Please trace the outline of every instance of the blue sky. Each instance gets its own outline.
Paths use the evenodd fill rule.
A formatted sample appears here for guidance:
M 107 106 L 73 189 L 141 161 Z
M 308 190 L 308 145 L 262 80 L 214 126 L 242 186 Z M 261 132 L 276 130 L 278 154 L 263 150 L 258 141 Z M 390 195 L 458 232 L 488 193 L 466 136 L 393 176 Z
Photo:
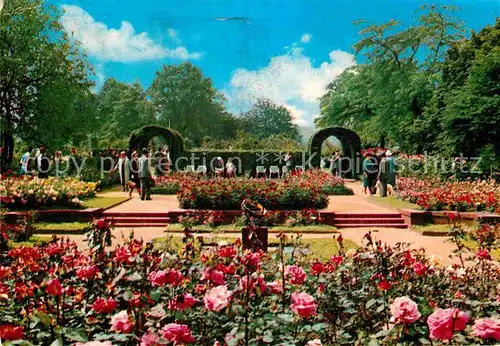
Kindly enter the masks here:
M 383 0 L 193 0 L 51 0 L 67 11 L 62 19 L 65 29 L 79 39 L 96 68 L 96 81 L 99 87 L 110 76 L 125 82 L 139 81 L 146 88 L 151 84 L 155 73 L 163 64 L 175 64 L 189 61 L 201 68 L 206 76 L 212 78 L 214 85 L 227 96 L 229 109 L 236 112 L 243 111 L 258 97 L 266 96 L 290 109 L 299 125 L 312 125 L 312 121 L 319 111 L 317 98 L 323 94 L 326 85 L 346 68 L 362 61 L 352 55 L 352 45 L 358 38 L 358 28 L 351 23 L 359 18 L 381 23 L 393 18 L 410 25 L 415 17 L 414 12 L 424 1 Z M 493 23 L 500 14 L 500 0 L 466 0 L 440 1 L 434 3 L 458 5 L 463 9 L 457 14 L 470 29 L 476 30 Z M 216 17 L 246 17 L 248 21 L 217 21 Z

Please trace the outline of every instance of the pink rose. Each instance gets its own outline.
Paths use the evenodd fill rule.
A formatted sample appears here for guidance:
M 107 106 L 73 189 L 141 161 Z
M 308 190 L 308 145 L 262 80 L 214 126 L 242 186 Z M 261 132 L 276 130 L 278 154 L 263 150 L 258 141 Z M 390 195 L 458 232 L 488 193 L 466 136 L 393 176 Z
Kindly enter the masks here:
M 416 274 L 420 276 L 426 275 L 425 274 L 427 269 L 425 265 L 421 262 L 418 262 L 414 264 L 413 269 Z
M 473 335 L 483 339 L 490 339 L 500 341 L 500 319 L 487 318 L 483 318 L 475 321 L 473 328 Z
M 322 346 L 321 340 L 319 339 L 316 339 L 309 341 L 306 346 Z
M 225 282 L 224 273 L 215 269 L 207 268 L 203 271 L 201 280 L 207 280 L 211 282 L 214 286 L 218 286 L 223 285 L 227 282 Z
M 258 288 L 258 292 L 262 295 L 266 291 L 267 285 L 266 281 L 265 281 L 263 276 L 256 276 L 255 274 L 250 276 L 250 287 L 249 287 L 248 286 L 248 277 L 246 276 L 240 279 L 239 285 L 239 289 L 245 291 L 249 288 L 249 290 L 251 295 L 254 295 L 256 292 Z
M 169 309 L 172 310 L 180 311 L 188 309 L 195 305 L 197 301 L 191 294 L 187 293 L 183 295 L 178 295 L 175 300 L 171 300 L 169 303 Z
M 392 314 L 391 323 L 395 323 L 410 324 L 416 322 L 421 316 L 420 312 L 419 312 L 417 304 L 408 297 L 399 297 L 394 300 L 390 307 L 391 313 Z
M 126 310 L 124 310 L 120 312 L 111 317 L 111 329 L 112 331 L 121 332 L 126 334 L 131 332 L 134 328 L 134 324 L 132 320 L 129 316 Z
M 154 333 L 148 332 L 150 333 L 145 333 L 141 338 L 140 346 L 157 346 L 159 337 Z
M 278 281 L 273 281 L 275 282 L 267 283 L 267 286 L 269 290 L 271 293 L 281 295 L 283 292 L 283 287 L 282 283 Z
M 294 265 L 290 266 L 285 267 L 285 276 L 290 279 L 290 283 L 295 284 L 301 285 L 302 284 L 306 281 L 307 277 L 307 276 L 306 272 L 299 266 Z
M 293 311 L 299 315 L 304 318 L 308 318 L 316 314 L 316 305 L 312 296 L 304 292 L 294 292 L 291 296 L 293 302 L 290 307 L 292 311 Z
M 476 252 L 476 257 L 481 260 L 491 260 L 491 256 L 488 250 L 487 249 L 483 249 Z
M 437 309 L 428 317 L 427 321 L 430 331 L 430 335 L 432 339 L 443 340 L 450 340 L 453 336 L 453 331 L 461 331 L 465 329 L 465 327 L 469 320 L 469 316 L 465 313 L 456 308 L 452 308 L 448 309 Z
M 218 312 L 220 311 L 229 305 L 231 296 L 232 296 L 232 292 L 228 290 L 227 285 L 221 285 L 210 290 L 206 293 L 203 299 L 205 304 L 205 307 L 209 310 Z
M 171 284 L 174 286 L 178 286 L 184 278 L 181 272 L 175 269 L 171 269 L 167 271 L 164 270 L 151 272 L 148 277 L 151 282 L 153 286 L 163 286 L 167 284 Z
M 166 325 L 163 329 L 163 337 L 169 341 L 175 344 L 183 344 L 194 343 L 195 339 L 190 330 L 188 326 L 184 324 L 171 323 Z

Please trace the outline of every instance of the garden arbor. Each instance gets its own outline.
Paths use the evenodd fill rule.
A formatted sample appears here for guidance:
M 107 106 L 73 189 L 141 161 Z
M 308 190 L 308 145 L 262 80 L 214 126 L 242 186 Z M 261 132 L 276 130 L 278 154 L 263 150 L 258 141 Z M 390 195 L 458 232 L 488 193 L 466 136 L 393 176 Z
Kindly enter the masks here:
M 337 127 L 331 127 L 320 130 L 312 136 L 309 145 L 310 162 L 312 167 L 319 168 L 321 161 L 321 151 L 323 142 L 330 136 L 334 136 L 340 141 L 342 148 L 344 158 L 349 158 L 349 160 L 342 160 L 342 170 L 345 177 L 353 178 L 356 179 L 361 170 L 361 158 L 360 154 L 361 150 L 361 141 L 359 136 L 353 131 L 348 129 Z
M 151 125 L 143 127 L 131 133 L 129 143 L 129 150 L 140 152 L 142 148 L 146 148 L 151 140 L 156 137 L 163 137 L 167 142 L 169 148 L 171 160 L 173 164 L 171 169 L 175 169 L 175 164 L 178 158 L 183 154 L 184 150 L 183 139 L 177 131 L 164 127 Z

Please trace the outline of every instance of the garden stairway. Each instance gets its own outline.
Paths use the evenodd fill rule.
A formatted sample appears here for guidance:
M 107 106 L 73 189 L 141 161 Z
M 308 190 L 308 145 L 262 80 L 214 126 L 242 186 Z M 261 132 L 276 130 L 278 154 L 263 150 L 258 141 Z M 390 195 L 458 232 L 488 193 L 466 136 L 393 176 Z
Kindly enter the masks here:
M 130 212 L 132 211 L 119 212 L 107 211 L 102 214 L 103 217 L 115 227 L 120 228 L 128 228 L 151 227 L 166 227 L 170 221 L 169 212 Z
M 356 228 L 367 227 L 374 228 L 378 227 L 383 228 L 397 228 L 406 229 L 408 226 L 400 213 L 371 213 L 349 212 L 344 212 L 340 213 L 333 213 L 333 214 L 328 223 L 338 228 Z

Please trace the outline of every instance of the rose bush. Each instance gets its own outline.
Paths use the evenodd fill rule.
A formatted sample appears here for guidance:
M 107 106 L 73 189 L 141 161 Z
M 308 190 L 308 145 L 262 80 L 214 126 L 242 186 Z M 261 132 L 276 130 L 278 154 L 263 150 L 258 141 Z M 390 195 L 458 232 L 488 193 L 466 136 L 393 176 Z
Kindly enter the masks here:
M 309 260 L 298 251 L 285 251 L 286 236 L 279 235 L 280 247 L 274 253 L 243 252 L 240 241 L 210 250 L 200 250 L 200 244 L 191 236 L 186 236 L 179 253 L 161 253 L 152 244 L 132 239 L 127 243 L 112 249 L 103 249 L 103 242 L 95 242 L 88 249 L 80 250 L 69 240 L 55 240 L 40 247 L 12 249 L 8 253 L 9 263 L 0 264 L 0 338 L 3 342 L 24 339 L 26 345 L 74 344 L 83 345 L 301 345 L 431 344 L 438 345 L 451 340 L 456 344 L 495 344 L 500 334 L 499 312 L 500 304 L 500 269 L 498 263 L 483 257 L 471 256 L 466 264 L 443 267 L 435 256 L 429 257 L 423 249 L 415 250 L 403 245 L 390 247 L 373 240 L 369 232 L 364 247 L 343 253 L 342 236 L 336 238 L 341 252 L 333 254 L 330 260 Z
M 481 180 L 449 181 L 445 182 L 435 179 L 428 179 L 424 180 L 413 178 L 398 178 L 396 196 L 400 199 L 419 205 L 422 209 L 435 211 L 442 210 L 467 211 L 484 211 L 500 212 L 500 185 L 493 180 Z
M 12 177 L 0 180 L 0 201 L 3 208 L 21 208 L 28 209 L 44 207 L 76 207 L 78 208 L 82 206 L 82 199 L 93 197 L 97 187 L 97 183 L 87 183 L 75 178 L 57 178 L 53 177 L 42 179 L 35 177 Z

